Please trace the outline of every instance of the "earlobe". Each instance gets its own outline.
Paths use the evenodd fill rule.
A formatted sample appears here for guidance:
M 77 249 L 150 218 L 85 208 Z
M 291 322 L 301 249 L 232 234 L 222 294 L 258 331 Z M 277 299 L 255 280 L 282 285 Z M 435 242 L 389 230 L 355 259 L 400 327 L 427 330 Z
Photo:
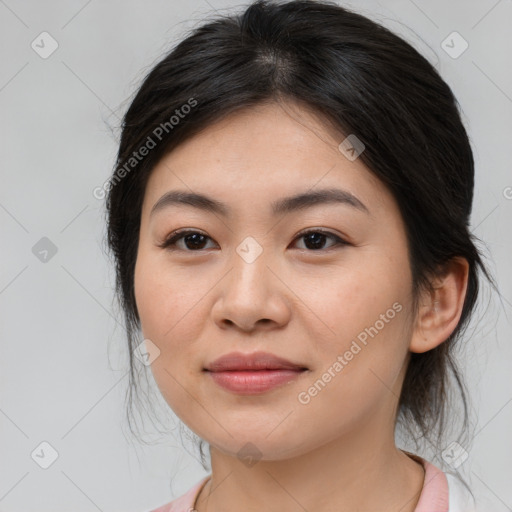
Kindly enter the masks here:
M 442 272 L 434 278 L 432 291 L 425 291 L 422 295 L 409 348 L 411 352 L 422 353 L 432 349 L 444 342 L 452 333 L 457 326 L 461 316 L 467 288 L 469 268 L 467 260 L 461 257 L 455 257 L 445 265 Z

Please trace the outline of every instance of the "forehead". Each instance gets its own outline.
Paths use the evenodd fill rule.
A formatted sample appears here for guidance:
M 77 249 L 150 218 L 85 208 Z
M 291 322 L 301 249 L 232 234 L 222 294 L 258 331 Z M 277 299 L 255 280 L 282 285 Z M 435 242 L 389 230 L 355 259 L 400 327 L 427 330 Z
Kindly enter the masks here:
M 335 130 L 312 111 L 291 103 L 281 105 L 270 103 L 247 108 L 231 114 L 208 126 L 163 157 L 153 170 L 147 184 L 144 205 L 144 215 L 148 216 L 151 209 L 163 194 L 171 190 L 184 190 L 214 197 L 220 201 L 237 207 L 260 206 L 270 211 L 278 199 L 302 192 L 330 188 L 341 188 L 375 209 L 393 205 L 394 200 L 380 180 L 368 170 L 359 158 L 352 161 L 345 157 L 338 147 L 345 137 Z

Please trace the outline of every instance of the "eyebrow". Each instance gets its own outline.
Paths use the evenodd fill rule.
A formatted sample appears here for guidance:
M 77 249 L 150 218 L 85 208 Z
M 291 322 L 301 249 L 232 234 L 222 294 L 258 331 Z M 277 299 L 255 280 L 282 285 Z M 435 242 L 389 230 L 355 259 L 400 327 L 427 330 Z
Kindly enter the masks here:
M 347 205 L 365 213 L 370 214 L 369 209 L 355 196 L 351 192 L 341 189 L 332 188 L 306 192 L 280 199 L 271 203 L 271 210 L 274 215 L 283 214 L 302 210 L 323 204 L 342 204 Z M 233 214 L 231 208 L 225 204 L 215 199 L 202 194 L 185 191 L 174 190 L 166 193 L 155 203 L 150 212 L 150 216 L 172 205 L 188 205 L 206 212 L 218 214 L 224 217 L 229 217 Z

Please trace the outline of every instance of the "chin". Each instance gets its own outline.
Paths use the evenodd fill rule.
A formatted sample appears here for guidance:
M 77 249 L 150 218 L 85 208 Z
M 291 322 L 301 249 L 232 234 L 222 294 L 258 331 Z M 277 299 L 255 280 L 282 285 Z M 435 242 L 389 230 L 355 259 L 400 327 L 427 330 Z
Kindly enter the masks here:
M 229 430 L 233 437 L 230 437 L 228 433 L 221 439 L 218 438 L 210 440 L 203 438 L 212 447 L 226 455 L 237 458 L 249 467 L 258 461 L 271 461 L 286 460 L 294 457 L 299 456 L 308 451 L 308 445 L 302 440 L 292 438 L 288 432 L 283 431 L 278 434 L 269 436 L 267 430 L 263 434 L 261 430 L 252 432 L 246 429 L 240 433 Z

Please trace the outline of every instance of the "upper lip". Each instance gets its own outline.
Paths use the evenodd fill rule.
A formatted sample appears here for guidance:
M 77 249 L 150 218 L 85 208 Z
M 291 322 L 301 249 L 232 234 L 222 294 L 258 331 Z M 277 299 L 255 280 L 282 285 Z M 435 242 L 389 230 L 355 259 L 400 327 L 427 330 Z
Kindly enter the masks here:
M 307 369 L 304 365 L 298 364 L 277 356 L 273 354 L 265 352 L 257 352 L 249 354 L 245 354 L 240 352 L 234 352 L 223 355 L 206 366 L 205 369 L 212 372 L 246 370 L 276 370 L 280 369 L 299 370 L 303 370 Z

